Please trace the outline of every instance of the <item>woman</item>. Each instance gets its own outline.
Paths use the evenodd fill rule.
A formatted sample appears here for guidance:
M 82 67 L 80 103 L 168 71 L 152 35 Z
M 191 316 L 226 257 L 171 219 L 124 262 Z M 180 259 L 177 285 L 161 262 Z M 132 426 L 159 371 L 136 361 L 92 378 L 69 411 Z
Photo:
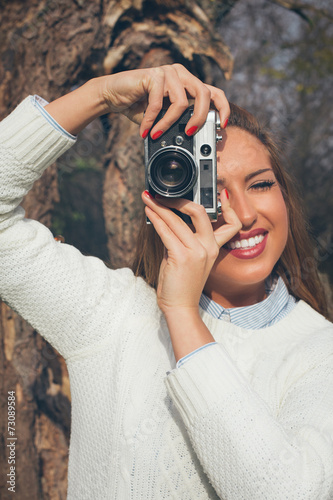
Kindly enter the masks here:
M 43 107 L 39 99 L 27 98 L 1 125 L 1 205 L 0 233 L 1 297 L 27 319 L 66 359 L 71 383 L 72 423 L 68 478 L 68 499 L 274 499 L 330 499 L 333 494 L 333 369 L 333 326 L 312 307 L 321 308 L 320 293 L 310 289 L 317 281 L 311 276 L 298 287 L 298 299 L 288 293 L 286 285 L 291 260 L 297 255 L 299 276 L 302 254 L 294 206 L 268 136 L 257 137 L 239 122 L 241 111 L 233 110 L 228 127 L 229 106 L 222 91 L 204 84 L 179 65 L 125 72 L 95 79 L 68 95 Z M 35 221 L 25 220 L 19 201 L 42 171 L 76 141 L 74 136 L 93 119 L 108 111 L 121 112 L 140 124 L 140 136 L 157 140 L 188 107 L 188 97 L 194 98 L 194 113 L 184 130 L 190 136 L 203 125 L 212 102 L 225 128 L 217 156 L 222 217 L 212 225 L 203 207 L 187 200 L 154 199 L 146 192 L 142 194 L 146 212 L 158 236 L 151 244 L 163 250 L 152 267 L 149 241 L 136 260 L 136 274 L 145 276 L 146 282 L 128 269 L 109 270 L 96 258 L 82 256 L 75 248 L 55 241 L 47 229 Z M 153 124 L 166 96 L 171 104 L 161 121 Z M 175 208 L 191 217 L 193 226 L 186 225 L 170 208 Z M 148 284 L 157 282 L 156 291 Z

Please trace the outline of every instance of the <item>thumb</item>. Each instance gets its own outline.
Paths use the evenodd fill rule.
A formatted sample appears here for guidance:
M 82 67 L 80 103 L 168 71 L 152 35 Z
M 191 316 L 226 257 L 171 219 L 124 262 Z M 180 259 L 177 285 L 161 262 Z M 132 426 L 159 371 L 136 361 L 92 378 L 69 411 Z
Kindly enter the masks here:
M 220 248 L 239 232 L 242 228 L 242 224 L 237 215 L 230 205 L 230 203 L 225 190 L 221 194 L 221 206 L 223 218 L 225 223 L 218 227 L 214 232 L 214 236 L 217 243 Z

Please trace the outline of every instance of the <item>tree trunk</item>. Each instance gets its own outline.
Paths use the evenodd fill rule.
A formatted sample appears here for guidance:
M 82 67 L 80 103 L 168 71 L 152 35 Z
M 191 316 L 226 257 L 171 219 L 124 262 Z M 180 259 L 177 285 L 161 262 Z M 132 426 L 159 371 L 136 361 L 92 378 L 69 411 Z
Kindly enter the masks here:
M 217 34 L 216 27 L 221 17 L 227 13 L 236 1 L 224 0 L 215 1 L 205 0 L 190 1 L 98 0 L 43 0 L 0 2 L 1 27 L 0 40 L 0 118 L 4 118 L 23 98 L 32 93 L 38 94 L 50 101 L 92 77 L 133 68 L 179 62 L 209 83 L 214 83 L 214 75 L 230 77 L 232 69 L 232 59 L 227 48 Z M 0 303 L 0 370 L 1 390 L 0 409 L 1 413 L 0 490 L 2 499 L 11 498 L 12 493 L 8 491 L 10 447 L 6 444 L 15 442 L 15 491 L 18 499 L 65 499 L 67 486 L 67 459 L 70 429 L 70 395 L 68 375 L 64 361 L 30 326 L 4 303 Z M 116 267 L 125 265 L 131 257 L 141 211 L 140 195 L 144 178 L 142 142 L 138 135 L 138 127 L 121 116 L 110 116 L 106 142 L 107 148 L 103 161 L 105 173 L 103 206 L 111 265 Z M 27 217 L 36 219 L 50 227 L 55 204 L 59 201 L 56 169 L 51 166 L 24 201 Z M 7 401 L 11 402 L 15 390 L 16 416 L 15 436 L 9 435 L 7 425 Z

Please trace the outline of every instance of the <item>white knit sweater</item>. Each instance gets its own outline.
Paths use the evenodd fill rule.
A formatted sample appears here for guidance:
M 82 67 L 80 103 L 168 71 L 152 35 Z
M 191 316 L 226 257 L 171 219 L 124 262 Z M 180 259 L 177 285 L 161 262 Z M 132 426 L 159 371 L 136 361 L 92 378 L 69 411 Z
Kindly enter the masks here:
M 17 205 L 44 169 L 74 142 L 51 126 L 27 98 L 0 126 L 0 293 L 3 299 L 33 325 L 66 359 L 70 377 L 72 401 L 72 426 L 69 457 L 68 500 L 181 500 L 212 499 L 235 500 L 327 500 L 333 497 L 333 326 L 302 300 L 288 316 L 273 326 L 257 330 L 247 330 L 216 319 L 201 311 L 203 319 L 217 342 L 201 350 L 177 370 L 166 324 L 157 306 L 155 292 L 128 269 L 112 271 L 96 258 L 83 256 L 75 248 L 55 241 L 50 231 L 38 222 L 24 219 L 24 211 Z

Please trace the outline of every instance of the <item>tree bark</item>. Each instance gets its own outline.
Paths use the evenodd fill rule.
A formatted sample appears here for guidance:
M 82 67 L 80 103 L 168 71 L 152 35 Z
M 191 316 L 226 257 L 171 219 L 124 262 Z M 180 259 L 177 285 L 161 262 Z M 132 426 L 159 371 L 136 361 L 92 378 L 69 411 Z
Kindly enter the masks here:
M 92 77 L 133 68 L 179 62 L 209 83 L 214 83 L 214 74 L 230 78 L 232 70 L 232 59 L 227 48 L 217 33 L 216 25 L 237 1 L 226 0 L 169 1 L 155 0 L 73 0 L 44 0 L 0 2 L 1 29 L 0 38 L 0 119 L 4 118 L 27 94 L 36 93 L 50 101 Z M 1 390 L 0 409 L 1 413 L 0 490 L 2 499 L 11 498 L 7 482 L 9 470 L 8 457 L 7 399 L 8 391 L 15 391 L 16 419 L 15 492 L 19 499 L 65 499 L 67 486 L 67 460 L 70 431 L 70 392 L 68 375 L 64 361 L 20 316 L 3 303 L 0 303 L 0 370 Z M 111 265 L 115 267 L 126 265 L 132 255 L 141 211 L 140 194 L 144 183 L 143 148 L 137 127 L 121 116 L 110 116 L 106 142 L 107 148 L 103 161 L 105 172 L 103 206 Z M 44 174 L 24 201 L 26 216 L 40 221 L 50 227 L 55 204 L 59 201 L 56 169 L 53 165 Z

